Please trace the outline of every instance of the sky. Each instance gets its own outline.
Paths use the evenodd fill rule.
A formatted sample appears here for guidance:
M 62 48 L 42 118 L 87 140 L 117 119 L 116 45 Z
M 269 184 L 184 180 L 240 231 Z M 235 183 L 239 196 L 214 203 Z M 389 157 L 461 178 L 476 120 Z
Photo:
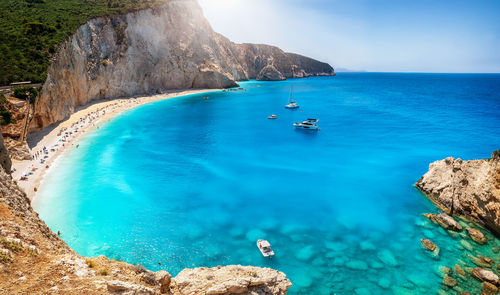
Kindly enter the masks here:
M 500 0 L 301 0 L 198 0 L 213 28 L 233 41 L 239 43 L 261 43 L 275 45 L 286 51 L 302 54 L 328 63 L 336 68 L 345 68 L 358 71 L 402 72 L 436 72 L 459 73 L 467 72 L 484 73 L 500 73 Z

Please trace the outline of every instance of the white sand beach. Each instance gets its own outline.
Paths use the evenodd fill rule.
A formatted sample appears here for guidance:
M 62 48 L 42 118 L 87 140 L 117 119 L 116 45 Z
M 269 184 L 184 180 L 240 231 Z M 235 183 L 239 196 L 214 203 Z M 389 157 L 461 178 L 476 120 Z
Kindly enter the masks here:
M 12 177 L 27 194 L 28 198 L 32 201 L 47 171 L 58 157 L 66 151 L 73 148 L 78 148 L 78 141 L 101 124 L 106 122 L 115 116 L 126 110 L 149 103 L 181 96 L 218 91 L 220 89 L 202 89 L 200 90 L 177 90 L 158 95 L 100 100 L 92 102 L 84 106 L 78 107 L 70 117 L 54 126 L 49 127 L 43 130 L 30 133 L 28 141 L 36 142 L 31 148 L 31 154 L 34 158 L 31 160 L 13 161 L 12 166 L 13 172 Z

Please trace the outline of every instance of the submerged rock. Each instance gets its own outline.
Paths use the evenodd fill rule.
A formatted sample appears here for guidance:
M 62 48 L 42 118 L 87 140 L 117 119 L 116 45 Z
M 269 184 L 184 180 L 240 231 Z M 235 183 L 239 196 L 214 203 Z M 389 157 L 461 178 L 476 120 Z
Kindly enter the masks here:
M 492 271 L 477 267 L 479 268 L 473 268 L 472 274 L 475 278 L 483 282 L 488 282 L 494 285 L 498 286 L 499 282 L 499 277 L 494 273 Z
M 364 241 L 360 243 L 360 249 L 364 251 L 367 251 L 376 250 L 376 246 L 372 243 L 368 241 Z
M 442 274 L 446 276 L 446 275 L 450 275 L 451 273 L 451 269 L 448 267 L 444 266 L 440 266 L 439 269 Z
M 386 249 L 387 250 L 383 250 L 377 254 L 377 256 L 381 261 L 387 265 L 392 266 L 398 266 L 399 264 L 395 257 L 394 256 L 390 251 Z
M 443 279 L 442 283 L 446 286 L 451 287 L 457 286 L 457 281 L 451 277 L 449 276 L 445 276 Z
M 473 247 L 470 243 L 465 240 L 461 240 L 460 242 L 461 246 L 462 246 L 467 250 L 471 252 L 473 251 Z
M 262 239 L 266 237 L 266 233 L 259 229 L 254 229 L 247 232 L 246 237 L 248 241 L 253 242 L 257 242 L 258 239 Z
M 382 288 L 387 289 L 391 286 L 391 282 L 390 279 L 386 278 L 380 278 L 382 279 L 378 280 L 377 284 Z
M 441 249 L 434 244 L 434 243 L 427 239 L 421 239 L 421 242 L 425 249 L 429 250 L 434 258 L 438 258 L 439 256 L 440 250 Z
M 460 265 L 456 264 L 455 263 L 453 270 L 453 271 L 456 277 L 457 276 L 458 276 L 462 278 L 465 278 L 466 274 L 466 273 Z
M 471 238 L 471 239 L 480 244 L 484 244 L 486 243 L 486 239 L 483 233 L 477 229 L 473 228 L 466 228 L 467 232 Z
M 315 248 L 311 245 L 304 247 L 299 250 L 296 255 L 296 258 L 303 261 L 308 261 L 313 257 L 315 253 L 314 249 Z
M 421 239 L 421 242 L 423 246 L 427 249 L 431 251 L 434 251 L 437 247 L 434 243 L 427 239 Z
M 492 266 L 493 261 L 489 258 L 482 256 L 476 257 L 469 254 L 467 254 L 467 256 L 470 260 L 472 262 L 476 265 L 482 267 L 491 268 Z
M 349 269 L 360 270 L 367 270 L 368 268 L 368 266 L 366 262 L 358 260 L 352 260 L 346 263 L 346 267 L 351 268 Z
M 488 282 L 483 282 L 482 287 L 483 291 L 487 293 L 488 294 L 496 294 L 498 291 L 499 290 L 498 287 Z
M 354 290 L 355 292 L 355 294 L 360 295 L 370 295 L 373 293 L 370 290 L 370 289 L 364 287 L 362 288 L 358 288 Z

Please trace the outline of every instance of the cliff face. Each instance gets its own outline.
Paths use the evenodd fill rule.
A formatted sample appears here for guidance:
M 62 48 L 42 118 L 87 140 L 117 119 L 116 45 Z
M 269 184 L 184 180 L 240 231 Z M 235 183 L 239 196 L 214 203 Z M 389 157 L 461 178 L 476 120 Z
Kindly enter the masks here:
M 234 44 L 235 50 L 239 62 L 245 70 L 249 79 L 266 80 L 282 80 L 283 78 L 299 78 L 322 75 L 335 75 L 333 68 L 326 63 L 320 62 L 313 59 L 296 54 L 286 53 L 277 47 L 259 44 Z M 282 76 L 275 79 L 264 79 L 258 77 L 266 77 L 262 71 L 271 66 Z
M 229 266 L 210 269 L 205 268 L 185 270 L 173 279 L 166 271 L 151 272 L 140 266 L 135 266 L 122 262 L 112 261 L 102 256 L 95 258 L 81 257 L 68 247 L 64 241 L 51 231 L 32 209 L 25 193 L 14 183 L 1 166 L 0 168 L 0 294 L 169 294 L 173 295 L 196 294 L 272 294 L 281 295 L 286 293 L 291 284 L 284 274 L 275 270 L 246 266 Z M 0 134 L 0 149 L 5 156 Z
M 500 154 L 498 151 L 493 154 L 491 159 L 485 160 L 478 160 L 464 161 L 450 157 L 430 164 L 428 172 L 416 183 L 416 187 L 426 194 L 438 207 L 444 211 L 450 212 L 453 207 L 453 213 L 459 214 L 482 224 L 498 236 L 500 236 Z
M 11 167 L 11 160 L 10 160 L 8 152 L 4 144 L 3 136 L 1 135 L 1 131 L 0 134 L 0 170 L 3 169 L 9 173 L 10 173 Z
M 213 30 L 195 0 L 173 0 L 159 8 L 140 11 L 121 16 L 105 17 L 94 19 L 81 26 L 69 40 L 61 45 L 48 70 L 48 76 L 35 106 L 35 117 L 31 124 L 31 129 L 40 129 L 63 119 L 73 112 L 76 106 L 83 105 L 94 99 L 119 97 L 153 93 L 168 89 L 209 88 L 224 88 L 237 86 L 236 82 L 258 77 L 260 72 L 268 65 L 272 65 L 279 73 L 278 75 L 261 75 L 262 79 L 269 80 L 275 77 L 304 77 L 312 75 L 334 75 L 334 70 L 328 65 L 299 55 L 284 53 L 280 48 L 265 45 L 235 44 Z

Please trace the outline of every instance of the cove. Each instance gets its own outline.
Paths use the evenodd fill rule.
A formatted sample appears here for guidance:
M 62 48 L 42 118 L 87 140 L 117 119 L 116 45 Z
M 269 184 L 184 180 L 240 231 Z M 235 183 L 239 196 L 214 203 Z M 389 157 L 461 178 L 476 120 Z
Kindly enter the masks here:
M 143 265 L 153 270 L 164 269 L 175 275 L 184 268 L 237 264 L 270 267 L 285 272 L 293 284 L 288 294 L 431 294 L 442 288 L 441 266 L 472 266 L 467 254 L 483 253 L 492 256 L 489 248 L 500 243 L 490 234 L 488 246 L 464 246 L 463 237 L 451 235 L 425 219 L 421 214 L 438 210 L 412 185 L 427 171 L 429 163 L 450 156 L 466 159 L 487 158 L 498 147 L 500 135 L 500 75 L 458 74 L 413 74 L 341 73 L 334 77 L 321 77 L 273 82 L 241 82 L 246 91 L 210 93 L 207 101 L 202 94 L 156 102 L 123 113 L 84 138 L 79 147 L 64 154 L 48 173 L 33 205 L 44 221 L 81 255 L 92 256 L 101 255 Z M 315 133 L 293 129 L 292 123 L 317 116 L 321 130 Z M 270 241 L 277 255 L 271 260 L 263 258 L 254 244 L 259 237 Z M 427 237 L 442 249 L 438 258 L 431 257 L 423 250 L 420 241 Z M 291 111 L 284 108 L 291 85 L 300 110 Z M 464 291 L 477 292 L 481 284 L 470 279 Z M 275 113 L 278 120 L 268 120 L 266 116 Z

